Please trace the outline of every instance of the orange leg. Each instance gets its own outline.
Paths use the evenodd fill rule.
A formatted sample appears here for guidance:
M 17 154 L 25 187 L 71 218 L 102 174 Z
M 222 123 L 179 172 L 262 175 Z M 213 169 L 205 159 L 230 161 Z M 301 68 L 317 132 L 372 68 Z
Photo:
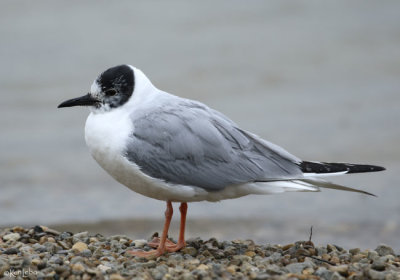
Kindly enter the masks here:
M 173 213 L 173 209 L 171 201 L 167 201 L 167 208 L 165 212 L 165 222 L 161 238 L 158 246 L 156 250 L 148 251 L 127 251 L 134 256 L 151 258 L 154 257 L 158 257 L 162 255 L 167 251 L 166 248 L 166 242 L 169 228 Z
M 186 221 L 187 209 L 188 207 L 186 202 L 182 203 L 181 202 L 180 209 L 181 216 L 180 227 L 180 231 L 178 241 L 176 244 L 173 242 L 167 239 L 166 242 L 166 251 L 171 252 L 175 252 L 181 249 L 186 246 L 185 239 L 185 227 Z M 156 248 L 159 246 L 160 242 L 160 238 L 156 237 L 147 245 Z
M 180 231 L 179 235 L 178 242 L 174 248 L 168 249 L 169 252 L 174 252 L 179 250 L 186 246 L 185 237 L 185 231 L 186 219 L 187 209 L 188 207 L 186 202 L 182 203 L 181 202 L 180 208 L 181 218 L 180 227 Z

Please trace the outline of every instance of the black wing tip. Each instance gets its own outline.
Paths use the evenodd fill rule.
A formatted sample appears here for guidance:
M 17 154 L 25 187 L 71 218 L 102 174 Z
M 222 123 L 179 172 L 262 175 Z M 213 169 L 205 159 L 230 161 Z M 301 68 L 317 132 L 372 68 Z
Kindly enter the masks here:
M 346 174 L 356 173 L 375 172 L 387 170 L 385 169 L 387 168 L 380 166 L 361 164 L 337 163 L 315 162 L 304 161 L 300 163 L 301 172 L 308 173 L 327 173 L 346 172 Z
M 348 167 L 349 169 L 348 174 L 353 173 L 373 172 L 377 172 L 386 170 L 386 168 L 381 166 L 370 165 L 354 164 L 349 164 Z
M 377 198 L 378 196 L 372 193 L 366 192 L 367 191 L 362 191 L 360 192 L 366 195 L 372 196 Z

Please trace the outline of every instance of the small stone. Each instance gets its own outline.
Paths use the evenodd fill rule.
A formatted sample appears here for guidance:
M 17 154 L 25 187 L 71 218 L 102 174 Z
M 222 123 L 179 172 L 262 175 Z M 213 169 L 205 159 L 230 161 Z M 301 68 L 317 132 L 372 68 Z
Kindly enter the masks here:
M 337 250 L 336 246 L 332 245 L 333 244 L 328 244 L 327 247 L 328 254 L 329 253 L 333 251 L 337 251 Z
M 44 231 L 42 226 L 38 225 L 37 225 L 33 227 L 33 231 L 36 233 L 43 233 Z
M 324 254 L 321 256 L 323 260 L 328 261 L 331 259 L 331 256 L 327 254 Z
M 319 267 L 315 273 L 315 275 L 320 277 L 322 279 L 331 279 L 332 276 L 334 272 L 332 271 L 330 271 L 324 267 Z
M 101 264 L 97 266 L 97 270 L 98 269 L 103 273 L 105 273 L 109 270 L 111 270 L 111 267 Z
M 63 263 L 63 259 L 61 257 L 57 256 L 52 256 L 48 261 L 48 263 L 52 263 L 60 265 L 64 264 Z
M 16 241 L 20 239 L 21 235 L 18 233 L 10 233 L 5 235 L 1 238 L 5 241 Z
M 152 275 L 155 280 L 160 280 L 164 278 L 164 277 L 167 278 L 166 275 L 168 271 L 168 266 L 164 265 L 159 265 L 152 271 Z
M 253 251 L 246 251 L 245 254 L 246 256 L 251 257 L 251 258 L 255 256 L 257 254 Z
M 382 244 L 378 246 L 375 250 L 380 256 L 393 255 L 395 255 L 394 250 L 390 247 L 384 244 Z
M 304 275 L 312 275 L 315 271 L 313 268 L 309 267 L 308 267 L 304 269 L 302 273 Z
M 92 274 L 97 274 L 97 270 L 96 269 L 88 268 L 86 270 L 87 273 Z
M 358 248 L 352 248 L 354 249 L 350 249 L 349 252 L 350 254 L 355 255 L 359 253 L 360 253 L 360 249 Z
M 197 259 L 191 259 L 186 262 L 188 263 L 186 264 L 195 266 L 199 265 L 200 261 Z
M 267 261 L 271 263 L 277 262 L 278 261 L 282 258 L 282 254 L 281 254 L 278 252 L 274 252 L 274 253 L 265 259 Z
M 36 266 L 41 263 L 41 260 L 39 259 L 32 259 L 31 263 L 34 265 L 36 265 Z
M 261 273 L 263 274 L 259 274 L 253 279 L 256 280 L 266 280 L 271 279 L 271 276 L 270 275 L 266 273 Z
M 91 280 L 92 278 L 88 273 L 84 273 L 82 277 L 82 280 Z
M 25 233 L 25 229 L 23 227 L 19 226 L 16 226 L 12 228 L 12 231 L 15 232 L 21 233 Z
M 70 261 L 71 264 L 75 264 L 84 262 L 84 258 L 80 256 L 75 256 L 71 258 Z
M 40 236 L 39 243 L 42 244 L 44 243 L 47 242 L 48 237 L 46 236 L 42 236 L 41 238 Z
M 18 252 L 20 251 L 16 248 L 10 248 L 6 250 L 2 253 L 6 255 L 12 255 L 20 253 Z
M 234 275 L 236 272 L 237 266 L 235 265 L 232 265 L 228 266 L 226 270 L 231 274 Z
M 316 247 L 316 251 L 317 255 L 321 256 L 328 253 L 327 249 L 324 247 Z
M 367 257 L 368 259 L 373 261 L 379 257 L 379 254 L 375 251 L 369 251 Z
M 340 252 L 345 251 L 343 248 L 335 244 L 332 246 L 336 247 L 336 249 Z
M 57 251 L 57 254 L 68 254 L 69 252 L 69 250 L 61 250 Z
M 145 263 L 144 262 L 142 266 L 146 268 L 155 268 L 157 265 L 156 261 L 152 260 L 149 261 Z
M 376 258 L 371 266 L 371 268 L 378 271 L 382 271 L 385 270 L 386 264 L 387 259 L 386 258 L 384 255 L 383 257 L 377 258 Z
M 268 267 L 266 269 L 266 273 L 268 273 L 270 275 L 281 275 L 285 273 L 282 269 L 283 268 L 275 264 L 271 264 L 273 265 L 268 265 Z
M 341 276 L 338 272 L 333 272 L 333 273 L 330 278 L 330 280 L 344 280 L 345 278 Z
M 296 244 L 291 244 L 293 243 L 285 245 L 282 247 L 283 252 L 284 251 L 285 251 L 289 249 L 295 245 Z
M 57 243 L 53 243 L 46 241 L 48 242 L 46 242 L 42 245 L 45 246 L 47 252 L 51 253 L 52 254 L 53 254 L 61 248 L 55 244 Z
M 72 235 L 71 233 L 67 232 L 62 232 L 59 236 L 60 239 L 63 240 L 69 239 Z
M 197 255 L 197 249 L 196 249 L 193 247 L 186 247 L 181 250 L 181 251 L 183 254 L 187 254 L 193 257 Z
M 47 241 L 51 243 L 55 243 L 56 242 L 54 238 L 52 237 L 48 237 Z
M 251 258 L 245 255 L 237 255 L 233 256 L 233 261 L 236 261 L 241 264 L 243 263 L 247 263 L 251 262 Z
M 79 242 L 75 243 L 72 247 L 72 249 L 77 251 L 80 252 L 84 251 L 84 250 L 88 249 L 88 247 L 85 243 L 81 242 Z
M 32 247 L 35 251 L 40 253 L 45 252 L 46 252 L 46 248 L 45 246 L 38 243 L 35 243 Z
M 110 280 L 124 280 L 126 279 L 119 274 L 117 273 L 115 274 L 111 274 L 110 276 Z
M 60 234 L 60 232 L 56 230 L 50 228 L 44 227 L 42 227 L 45 232 L 49 234 L 51 234 L 55 236 L 61 235 Z
M 75 274 L 82 274 L 85 270 L 85 266 L 84 268 L 83 264 L 79 263 L 75 263 L 77 264 L 72 264 L 72 272 Z
M 200 264 L 196 269 L 201 270 L 207 270 L 210 268 L 208 266 L 204 264 Z
M 46 262 L 40 262 L 37 266 L 38 269 L 41 270 L 45 268 L 46 268 L 47 264 Z
M 344 253 L 339 256 L 340 262 L 344 262 L 346 263 L 350 262 L 352 257 L 351 253 Z
M 84 257 L 88 258 L 92 256 L 92 252 L 88 249 L 83 249 L 85 250 L 81 251 L 80 255 L 83 257 Z
M 188 272 L 184 272 L 181 277 L 182 280 L 192 280 L 193 278 L 193 277 L 192 273 L 191 273 L 187 271 Z
M 384 280 L 386 277 L 386 273 L 383 271 L 377 271 L 373 269 L 369 269 L 368 272 L 368 277 L 369 275 L 370 279 L 375 280 Z
M 347 275 L 349 269 L 348 265 L 340 265 L 336 266 L 332 266 L 329 270 L 337 272 L 342 275 Z
M 88 237 L 88 235 L 89 235 L 87 231 L 83 232 L 82 232 L 74 234 L 73 237 L 78 239 L 82 239 Z
M 57 241 L 57 244 L 61 246 L 62 248 L 67 250 L 71 248 L 70 247 L 66 242 L 62 241 Z
M 237 250 L 236 247 L 232 246 L 228 246 L 224 248 L 224 251 L 225 255 L 229 257 L 230 256 L 235 255 Z
M 286 266 L 285 267 L 289 273 L 298 274 L 302 274 L 303 270 L 306 268 L 312 268 L 313 266 L 312 262 L 306 261 L 302 263 L 292 263 Z
M 146 240 L 142 239 L 137 239 L 139 240 L 134 240 L 133 242 L 135 247 L 139 248 L 143 248 L 146 244 L 147 245 L 148 242 Z
M 96 243 L 100 241 L 95 237 L 90 237 L 89 240 L 90 243 Z
M 330 262 L 335 263 L 333 264 L 337 264 L 340 263 L 340 259 L 336 256 L 332 256 L 334 257 L 331 257 Z

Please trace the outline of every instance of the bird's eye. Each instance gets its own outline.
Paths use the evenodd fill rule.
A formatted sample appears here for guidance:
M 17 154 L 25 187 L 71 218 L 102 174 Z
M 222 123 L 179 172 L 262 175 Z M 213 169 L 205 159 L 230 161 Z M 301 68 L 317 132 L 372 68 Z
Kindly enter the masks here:
M 109 89 L 105 91 L 105 95 L 108 96 L 113 96 L 117 94 L 117 91 L 114 89 Z

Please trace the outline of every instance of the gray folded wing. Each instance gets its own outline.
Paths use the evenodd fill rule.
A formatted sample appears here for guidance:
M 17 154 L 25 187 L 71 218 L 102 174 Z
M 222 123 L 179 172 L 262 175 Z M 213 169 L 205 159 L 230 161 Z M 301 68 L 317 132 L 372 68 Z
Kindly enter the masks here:
M 178 104 L 164 104 L 148 113 L 139 114 L 133 118 L 134 132 L 127 143 L 125 155 L 128 159 L 138 165 L 145 174 L 171 183 L 196 186 L 211 191 L 219 191 L 227 186 L 251 182 L 298 178 L 303 176 L 299 166 L 300 160 L 279 147 L 256 136 L 240 129 L 230 120 L 221 114 L 200 103 L 182 99 Z

